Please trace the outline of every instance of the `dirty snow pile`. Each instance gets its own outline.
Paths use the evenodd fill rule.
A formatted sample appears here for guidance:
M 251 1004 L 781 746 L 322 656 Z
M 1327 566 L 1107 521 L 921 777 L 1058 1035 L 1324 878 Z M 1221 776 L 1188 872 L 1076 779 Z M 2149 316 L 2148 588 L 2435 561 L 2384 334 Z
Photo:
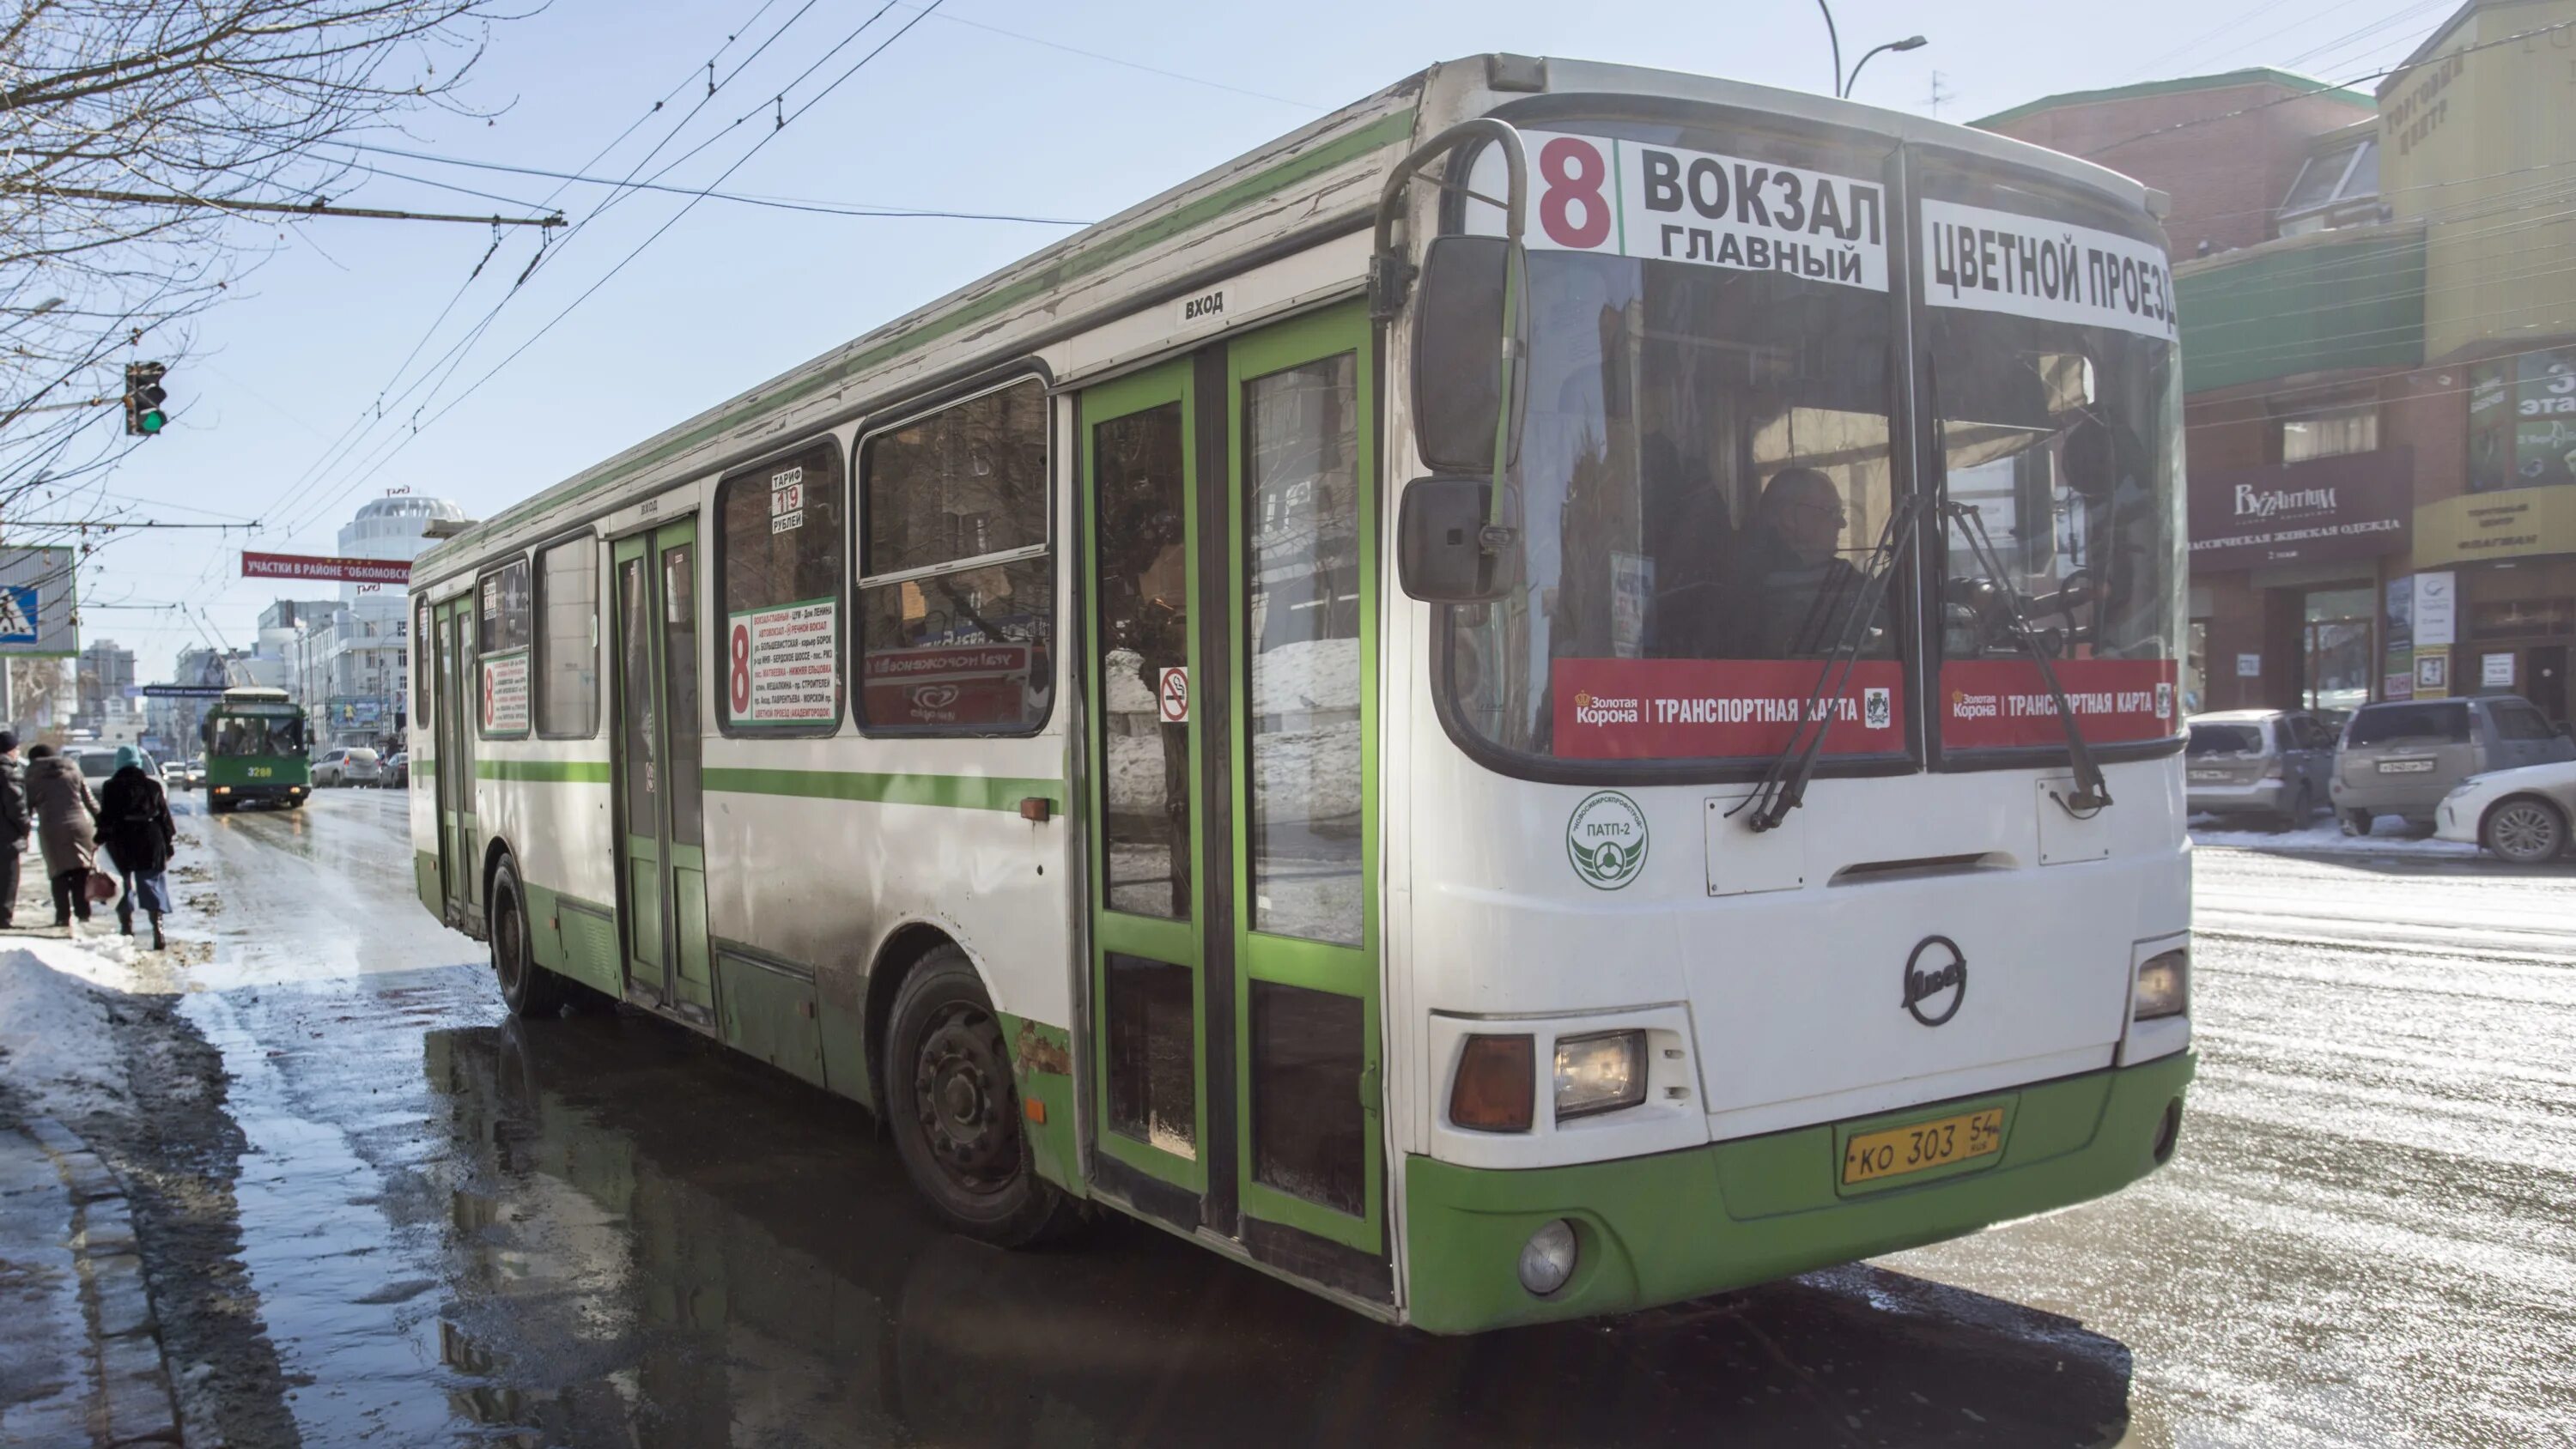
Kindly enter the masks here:
M 2206 816 L 2192 817 L 2190 834 L 2196 845 L 2263 850 L 2474 860 L 2479 856 L 2479 847 L 2470 843 L 2415 837 L 2404 831 L 2397 817 L 2381 817 L 2372 836 L 2350 837 L 2331 819 L 2290 830 L 2269 830 Z
M 0 953 L 0 1079 L 30 1096 L 41 1111 L 67 1119 L 116 1108 L 124 1098 L 123 1072 L 107 1019 L 106 995 L 90 982 L 102 974 L 100 959 L 66 942 L 33 942 Z

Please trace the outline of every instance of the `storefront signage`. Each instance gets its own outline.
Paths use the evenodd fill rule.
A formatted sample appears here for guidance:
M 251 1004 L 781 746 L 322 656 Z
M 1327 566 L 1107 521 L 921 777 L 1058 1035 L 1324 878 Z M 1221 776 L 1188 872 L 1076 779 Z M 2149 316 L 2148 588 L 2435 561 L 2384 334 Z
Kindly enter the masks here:
M 2415 510 L 2414 557 L 2418 563 L 2438 565 L 2576 552 L 2576 486 L 2512 488 L 2501 492 L 2468 494 L 2424 505 Z
M 2512 652 L 2486 653 L 2481 657 L 2481 684 L 2484 688 L 2511 689 L 2515 682 L 2515 656 Z
M 2469 420 L 2470 490 L 2476 492 L 2576 483 L 2576 350 L 2532 352 L 2470 367 Z
M 2260 653 L 2239 653 L 2236 662 L 2236 676 L 2240 678 L 2257 679 L 2262 675 L 2262 659 Z
M 2447 697 L 2448 693 L 2448 649 L 2426 649 L 2419 646 L 2414 655 L 2414 697 L 2424 699 Z
M 2418 573 L 2413 579 L 2412 643 L 2418 647 L 2447 647 L 2456 641 L 2457 599 L 2456 576 L 2449 572 Z
M 2281 563 L 2347 561 L 2407 550 L 2410 538 L 2412 450 L 2396 448 L 2248 469 L 2191 471 L 2188 496 L 2191 561 L 2194 571 L 2245 568 Z

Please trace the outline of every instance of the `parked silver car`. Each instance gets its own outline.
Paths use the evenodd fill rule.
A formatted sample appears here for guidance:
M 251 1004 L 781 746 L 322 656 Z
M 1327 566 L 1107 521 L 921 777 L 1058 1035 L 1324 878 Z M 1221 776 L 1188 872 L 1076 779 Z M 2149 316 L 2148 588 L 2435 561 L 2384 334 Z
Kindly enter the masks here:
M 2432 831 L 2442 799 L 2469 776 L 2495 771 L 2576 758 L 2576 742 L 2552 726 L 2538 708 L 2516 695 L 2485 695 L 2462 698 L 2372 704 L 2359 709 L 2346 725 L 2332 786 L 2332 803 L 2347 834 L 2368 835 L 2376 815 L 2399 815 L 2414 829 Z
M 381 763 L 377 752 L 368 748 L 336 748 L 327 752 L 314 761 L 311 772 L 312 784 L 316 789 L 328 786 L 378 785 L 381 773 Z
M 2238 710 L 2191 717 L 2185 762 L 2187 807 L 2192 812 L 2228 817 L 2256 817 L 2283 828 L 2302 828 L 2328 800 L 2336 745 L 2336 735 L 2314 715 L 2303 711 Z

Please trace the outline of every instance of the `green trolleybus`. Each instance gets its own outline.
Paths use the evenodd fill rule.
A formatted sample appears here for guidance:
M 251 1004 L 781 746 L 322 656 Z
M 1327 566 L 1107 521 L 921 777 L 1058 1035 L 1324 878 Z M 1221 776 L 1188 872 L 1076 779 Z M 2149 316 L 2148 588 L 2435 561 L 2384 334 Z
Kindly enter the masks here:
M 2183 589 L 2176 328 L 2158 196 L 2107 170 L 1991 134 L 1803 94 L 1652 70 L 1493 54 L 1435 66 L 685 420 L 435 546 L 416 563 L 411 817 L 424 905 L 488 946 L 511 1009 L 535 1014 L 584 987 L 710 1036 L 878 1112 L 920 1190 L 961 1233 L 1022 1244 L 1084 1213 L 1125 1212 L 1379 1318 L 1445 1333 L 1627 1310 L 1954 1236 L 2118 1190 L 2169 1158 L 2192 1071 L 2178 650 Z
M 245 804 L 268 804 L 300 808 L 310 793 L 307 717 L 282 688 L 236 687 L 227 689 L 207 713 L 202 726 L 209 810 L 220 815 Z

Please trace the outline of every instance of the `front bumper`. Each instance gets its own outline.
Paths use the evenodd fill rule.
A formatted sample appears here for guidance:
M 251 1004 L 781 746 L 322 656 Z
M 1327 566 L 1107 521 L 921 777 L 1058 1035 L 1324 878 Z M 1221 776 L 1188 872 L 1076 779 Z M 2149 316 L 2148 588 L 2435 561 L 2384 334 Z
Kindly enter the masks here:
M 255 783 L 251 784 L 209 787 L 209 799 L 228 804 L 282 802 L 302 799 L 310 793 L 310 787 L 302 784 Z
M 2160 1166 L 2168 1112 L 2177 1114 L 2197 1058 L 2187 1051 L 2150 1062 L 1857 1119 L 1644 1157 L 1531 1170 L 1468 1169 L 1417 1156 L 1406 1160 L 1407 1321 L 1430 1332 L 1451 1333 L 1632 1311 L 1961 1236 L 1985 1226 L 2103 1196 Z M 2003 1154 L 1991 1167 L 1935 1169 L 1920 1180 L 1855 1192 L 1838 1185 L 1841 1145 L 1851 1132 L 1905 1124 L 2001 1103 L 2008 1112 Z M 1519 1285 L 1514 1264 L 1530 1234 L 1555 1217 L 1575 1223 L 1581 1252 L 1573 1278 L 1555 1294 L 1536 1298 Z
M 2230 814 L 2251 813 L 2278 814 L 2287 807 L 2290 797 L 2287 781 L 2265 780 L 2248 785 L 2186 784 L 2186 802 L 2189 813 Z

